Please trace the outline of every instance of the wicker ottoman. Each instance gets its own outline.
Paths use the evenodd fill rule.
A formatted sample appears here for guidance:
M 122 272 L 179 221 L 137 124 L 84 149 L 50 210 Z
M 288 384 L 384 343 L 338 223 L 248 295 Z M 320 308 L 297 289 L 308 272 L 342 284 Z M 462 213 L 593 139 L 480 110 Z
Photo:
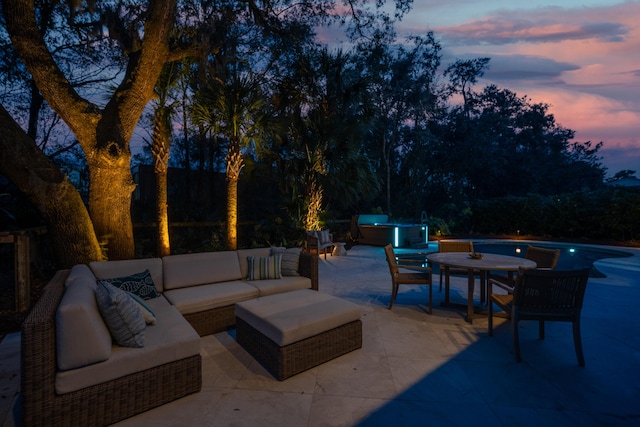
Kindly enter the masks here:
M 282 380 L 354 350 L 362 347 L 362 334 L 361 311 L 358 306 L 342 299 L 306 289 L 257 298 L 252 300 L 242 302 L 235 304 L 236 324 L 236 339 L 239 344 L 268 370 L 277 380 Z

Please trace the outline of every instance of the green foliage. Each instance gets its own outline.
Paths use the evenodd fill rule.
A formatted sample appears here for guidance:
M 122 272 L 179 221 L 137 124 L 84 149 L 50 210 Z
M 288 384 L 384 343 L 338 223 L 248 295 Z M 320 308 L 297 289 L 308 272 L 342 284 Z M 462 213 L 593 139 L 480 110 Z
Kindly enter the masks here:
M 252 234 L 250 240 L 250 247 L 278 246 L 289 247 L 301 247 L 305 241 L 305 236 L 300 223 L 294 221 L 290 218 L 284 218 L 280 216 L 273 216 L 260 223 L 255 225 L 252 230 Z
M 269 245 L 297 246 L 304 243 L 303 224 L 314 189 L 318 191 L 318 223 L 347 238 L 349 231 L 343 221 L 358 213 L 387 213 L 414 223 L 423 211 L 429 212 L 429 229 L 440 234 L 478 232 L 599 238 L 638 239 L 640 201 L 631 191 L 619 189 L 601 189 L 604 171 L 597 153 L 602 144 L 572 142 L 575 133 L 557 124 L 547 105 L 492 85 L 476 90 L 475 85 L 489 67 L 490 58 L 458 60 L 441 69 L 441 45 L 433 32 L 397 41 L 392 19 L 382 0 L 362 10 L 365 1 L 348 2 L 357 16 L 340 16 L 350 27 L 354 48 L 334 51 L 316 44 L 314 28 L 329 21 L 335 2 L 274 2 L 271 8 L 252 2 L 180 2 L 175 42 L 186 48 L 192 40 L 210 41 L 207 55 L 181 64 L 177 81 L 168 70 L 158 81 L 158 105 L 167 104 L 175 114 L 170 165 L 181 169 L 169 172 L 169 217 L 172 222 L 223 221 L 225 210 L 225 158 L 232 140 L 241 145 L 244 164 L 239 185 L 239 248 Z M 174 252 L 226 249 L 223 226 L 173 227 L 170 231 Z M 144 197 L 131 208 L 137 222 L 151 222 L 154 204 Z M 95 53 L 108 68 L 107 76 L 117 76 L 121 67 L 108 50 Z M 153 254 L 148 233 L 135 230 L 142 248 L 137 254 Z M 395 1 L 397 19 L 408 11 L 411 1 Z M 73 43 L 82 49 L 71 57 L 73 62 L 91 51 L 85 43 Z M 462 95 L 463 105 L 452 103 L 452 94 Z M 142 15 L 124 14 L 123 19 L 137 21 Z M 632 176 L 634 171 L 622 171 L 615 179 Z M 96 67 L 82 62 L 84 74 Z M 38 128 L 38 138 L 51 134 Z M 5 62 L 17 62 L 10 55 Z M 151 195 L 151 185 L 143 189 Z
M 227 250 L 226 234 L 225 234 L 223 226 L 218 229 L 214 229 L 211 233 L 211 236 L 204 246 L 204 251 L 220 251 Z
M 618 241 L 634 241 L 640 239 L 640 190 L 614 187 L 595 191 L 581 191 L 559 195 L 545 196 L 537 194 L 520 197 L 508 197 L 477 201 L 473 206 L 472 228 L 460 231 L 487 234 L 494 234 L 550 236 L 557 238 L 590 239 Z
M 441 218 L 437 217 L 429 217 L 428 220 L 429 233 L 436 236 L 446 236 L 451 234 L 449 226 L 445 220 Z

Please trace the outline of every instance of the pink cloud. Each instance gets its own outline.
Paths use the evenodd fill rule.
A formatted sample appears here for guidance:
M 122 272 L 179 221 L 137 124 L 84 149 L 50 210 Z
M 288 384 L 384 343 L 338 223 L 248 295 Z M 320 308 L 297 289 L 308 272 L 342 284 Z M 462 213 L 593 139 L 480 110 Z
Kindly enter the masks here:
M 606 7 L 592 8 L 573 8 L 549 7 L 532 10 L 513 10 L 496 12 L 492 15 L 457 25 L 435 28 L 435 32 L 443 36 L 446 42 L 456 45 L 497 45 L 517 43 L 536 43 L 559 42 L 569 40 L 587 40 L 605 42 L 623 42 L 630 32 L 637 27 L 636 20 L 640 13 L 640 2 L 629 2 L 623 4 Z
M 604 164 L 614 173 L 622 168 L 640 171 L 640 100 L 637 94 L 640 93 L 640 27 L 637 23 L 640 15 L 640 2 L 634 1 L 606 7 L 584 7 L 571 9 L 558 7 L 524 10 L 501 11 L 460 25 L 438 28 L 435 33 L 442 35 L 444 51 L 451 57 L 474 57 L 487 56 L 493 58 L 484 80 L 515 91 L 520 96 L 527 95 L 535 102 L 547 103 L 559 124 L 575 131 L 577 141 L 605 142 L 601 150 Z
M 634 147 L 632 140 L 625 137 L 638 131 L 640 120 L 640 111 L 632 111 L 625 105 L 614 100 L 596 95 L 572 92 L 561 90 L 549 90 L 539 89 L 530 91 L 527 95 L 535 102 L 543 102 L 550 105 L 550 113 L 554 114 L 557 123 L 567 128 L 577 130 L 580 135 L 601 135 L 601 139 L 589 138 L 593 142 L 605 141 L 605 145 L 611 145 L 617 148 L 630 148 Z M 613 137 L 612 141 L 606 136 Z
M 612 99 L 596 95 L 564 91 L 539 89 L 531 91 L 529 95 L 533 102 L 544 102 L 550 105 L 549 112 L 555 116 L 557 124 L 576 131 L 575 141 L 582 142 L 590 141 L 595 144 L 601 141 L 605 143 L 599 153 L 603 158 L 603 162 L 611 174 L 623 169 L 632 169 L 640 173 L 640 111 L 631 109 L 625 104 Z
M 446 37 L 447 42 L 455 44 L 462 44 L 481 43 L 491 45 L 500 45 L 516 43 L 542 43 L 569 40 L 585 40 L 600 39 L 604 41 L 620 41 L 626 30 L 621 24 L 605 22 L 590 24 L 572 24 L 556 22 L 539 22 L 526 19 L 509 20 L 502 17 L 491 17 L 483 20 L 475 21 L 452 28 L 436 28 L 437 33 L 443 33 Z

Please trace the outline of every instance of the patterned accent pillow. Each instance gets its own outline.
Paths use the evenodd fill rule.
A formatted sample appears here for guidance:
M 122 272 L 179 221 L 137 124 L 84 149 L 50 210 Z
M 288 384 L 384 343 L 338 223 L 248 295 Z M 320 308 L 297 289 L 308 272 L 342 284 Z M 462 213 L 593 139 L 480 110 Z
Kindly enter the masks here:
M 282 258 L 281 263 L 281 272 L 282 276 L 300 276 L 299 271 L 299 261 L 301 250 L 303 248 L 293 248 L 275 247 L 271 247 L 271 255 L 280 254 Z
M 144 300 L 135 294 L 131 293 L 127 293 L 133 300 L 136 304 L 140 310 L 147 325 L 153 325 L 157 323 L 156 315 L 153 311 L 144 301 Z
M 277 279 L 281 279 L 281 262 L 282 258 L 280 254 L 276 254 L 268 257 L 257 257 L 251 256 L 247 257 L 248 265 L 248 275 L 247 280 L 254 280 Z
M 124 291 L 112 285 L 105 281 L 99 281 L 96 290 L 96 299 L 98 307 L 109 330 L 115 342 L 119 345 L 125 347 L 134 347 L 139 348 L 144 346 L 144 338 L 146 327 L 145 321 L 142 313 L 132 298 Z
M 138 296 L 145 300 L 156 298 L 160 296 L 153 281 L 152 277 L 148 269 L 143 272 L 124 277 L 108 279 L 101 279 L 120 289 Z
M 321 244 L 329 243 L 331 242 L 331 238 L 329 230 L 328 229 L 326 230 L 318 231 L 318 237 Z

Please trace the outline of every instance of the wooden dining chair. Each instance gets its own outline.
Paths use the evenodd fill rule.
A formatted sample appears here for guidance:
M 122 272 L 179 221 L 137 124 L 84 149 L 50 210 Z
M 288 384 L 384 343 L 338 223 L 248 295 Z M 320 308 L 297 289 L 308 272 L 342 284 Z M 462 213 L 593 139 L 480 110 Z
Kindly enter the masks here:
M 543 340 L 545 334 L 544 321 L 560 321 L 572 323 L 574 344 L 579 365 L 584 367 L 585 363 L 581 340 L 580 319 L 582 306 L 589 274 L 589 269 L 572 270 L 541 270 L 533 269 L 525 270 L 521 269 L 518 273 L 512 293 L 502 294 L 494 294 L 489 284 L 488 325 L 488 335 L 493 337 L 493 303 L 503 309 L 510 317 L 515 360 L 520 363 L 521 359 L 519 340 L 519 321 L 537 320 L 539 324 L 539 339 Z
M 438 243 L 438 252 L 463 252 L 472 253 L 474 252 L 473 243 L 472 241 L 454 241 L 440 240 Z M 467 275 L 469 270 L 446 267 L 444 268 L 440 267 L 439 280 L 439 291 L 442 292 L 443 276 L 443 272 L 446 281 L 448 275 L 454 274 Z M 479 272 L 474 272 L 474 274 L 479 274 Z
M 432 315 L 432 272 L 430 267 L 415 265 L 399 265 L 392 245 L 389 244 L 384 247 L 385 253 L 391 276 L 392 282 L 392 292 L 389 309 L 391 309 L 396 298 L 398 291 L 399 285 L 428 285 L 429 289 L 429 294 L 428 313 Z M 401 272 L 400 269 L 410 270 L 407 272 Z
M 536 269 L 541 270 L 552 270 L 556 268 L 561 252 L 559 249 L 552 249 L 537 247 L 529 245 L 525 254 L 525 258 L 536 262 Z M 511 271 L 508 275 L 500 274 L 490 274 L 488 278 L 489 286 L 497 286 L 512 294 L 515 283 L 515 278 Z

